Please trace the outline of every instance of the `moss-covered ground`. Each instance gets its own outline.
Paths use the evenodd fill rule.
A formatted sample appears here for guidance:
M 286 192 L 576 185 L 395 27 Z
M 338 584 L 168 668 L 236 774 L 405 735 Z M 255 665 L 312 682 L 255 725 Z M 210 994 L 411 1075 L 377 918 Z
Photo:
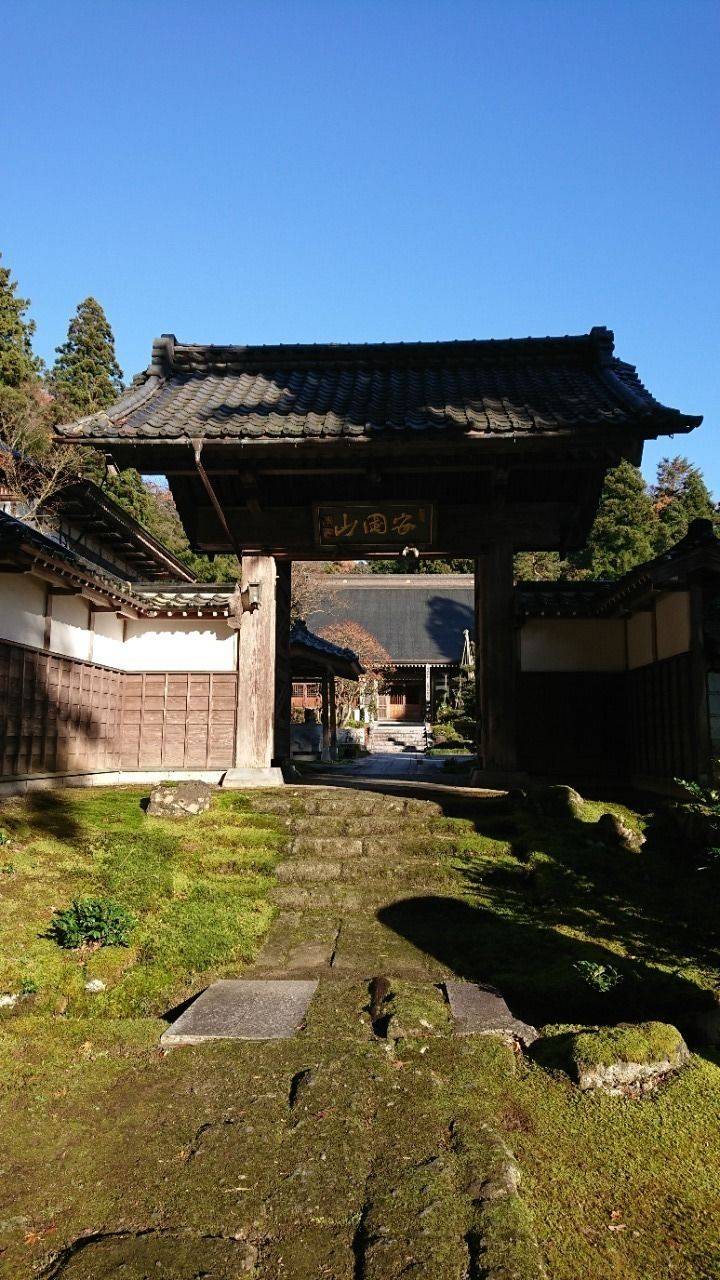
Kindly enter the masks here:
M 500 985 L 515 1013 L 558 1036 L 581 1024 L 644 1020 L 687 1021 L 717 980 L 713 905 L 702 878 L 671 849 L 618 854 L 596 844 L 590 823 L 609 805 L 586 804 L 579 818 L 560 824 L 491 799 L 393 809 L 385 798 L 301 788 L 276 795 L 217 797 L 209 814 L 176 825 L 144 818 L 138 791 L 69 793 L 5 803 L 0 824 L 9 834 L 2 890 L 3 991 L 14 990 L 29 972 L 39 989 L 4 1014 L 0 1029 L 0 1274 L 19 1280 L 41 1275 L 77 1280 L 213 1277 L 217 1280 L 253 1273 L 264 1280 L 347 1280 L 521 1278 L 546 1274 L 554 1280 L 713 1280 L 720 1276 L 720 1068 L 716 1055 L 698 1045 L 687 1068 L 653 1097 L 634 1100 L 580 1094 L 566 1076 L 485 1037 L 453 1038 L 439 982 L 449 974 Z M 254 959 L 253 973 L 316 974 L 321 980 L 305 1024 L 292 1040 L 260 1043 L 226 1042 L 162 1051 L 163 1014 L 218 973 L 242 973 Z M 42 937 L 52 908 L 95 889 L 126 903 L 141 921 L 131 947 L 96 953 L 82 963 Z M 370 1024 L 367 979 L 378 972 L 391 981 L 382 1024 Z M 509 1147 L 522 1172 L 519 1195 L 490 1195 Z M 589 985 L 581 960 L 612 966 L 621 980 L 604 993 Z M 81 981 L 85 973 L 102 974 L 107 992 L 90 998 Z M 636 826 L 639 814 L 611 806 Z
M 0 992 L 29 992 L 22 1000 L 24 1013 L 63 1012 L 71 1016 L 115 1016 L 156 1014 L 185 999 L 225 966 L 252 958 L 273 914 L 267 896 L 286 834 L 280 819 L 251 812 L 248 801 L 240 795 L 217 796 L 211 811 L 182 823 L 146 817 L 137 789 L 32 792 L 25 798 L 6 801 L 0 809 L 0 826 L 6 837 L 0 851 Z M 127 907 L 138 922 L 128 947 L 113 947 L 78 953 L 62 950 L 47 934 L 54 910 L 85 896 L 107 897 Z M 106 983 L 106 993 L 89 995 L 84 984 L 95 977 Z

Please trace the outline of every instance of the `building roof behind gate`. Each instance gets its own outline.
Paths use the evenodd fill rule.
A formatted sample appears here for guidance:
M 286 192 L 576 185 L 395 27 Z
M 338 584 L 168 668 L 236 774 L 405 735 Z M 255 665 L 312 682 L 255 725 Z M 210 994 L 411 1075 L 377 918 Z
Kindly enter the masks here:
M 346 621 L 357 622 L 380 643 L 395 664 L 458 663 L 462 657 L 465 629 L 474 633 L 474 578 L 468 575 L 418 574 L 406 577 L 402 575 L 356 574 L 347 576 L 323 575 L 322 590 L 326 600 L 325 609 L 311 614 L 309 621 L 314 631 L 319 632 L 331 624 Z

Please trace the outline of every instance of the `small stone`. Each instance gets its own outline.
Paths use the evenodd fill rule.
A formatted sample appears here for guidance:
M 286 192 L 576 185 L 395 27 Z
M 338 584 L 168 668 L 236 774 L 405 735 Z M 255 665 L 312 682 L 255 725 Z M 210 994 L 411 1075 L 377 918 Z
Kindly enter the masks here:
M 148 815 L 169 818 L 177 818 L 196 815 L 205 811 L 209 808 L 213 791 L 213 787 L 206 783 L 192 780 L 180 783 L 176 786 L 160 783 L 152 789 L 146 811 Z
M 454 1022 L 455 1035 L 477 1034 L 495 1036 L 510 1042 L 518 1042 L 526 1048 L 539 1037 L 536 1029 L 513 1015 L 501 993 L 489 984 L 446 981 L 445 986 Z
M 18 999 L 18 994 L 4 994 L 0 996 L 0 1008 L 10 1008 L 14 1007 Z
M 106 985 L 100 978 L 94 978 L 86 982 L 84 988 L 86 992 L 93 994 L 100 993 L 106 989 Z

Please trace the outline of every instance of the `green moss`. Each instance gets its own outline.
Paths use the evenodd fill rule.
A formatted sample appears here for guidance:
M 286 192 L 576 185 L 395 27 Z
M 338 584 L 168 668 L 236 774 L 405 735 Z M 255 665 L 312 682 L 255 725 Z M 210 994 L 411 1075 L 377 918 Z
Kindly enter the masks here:
M 0 991 L 18 991 L 29 973 L 39 989 L 32 1002 L 37 1009 L 95 1016 L 157 1013 L 178 1001 L 224 966 L 246 964 L 254 955 L 274 914 L 267 897 L 274 881 L 273 869 L 285 846 L 286 830 L 276 817 L 250 813 L 244 796 L 218 797 L 208 812 L 179 823 L 146 818 L 141 805 L 145 791 L 126 789 L 34 793 L 3 806 L 3 823 L 12 833 L 15 868 L 11 891 L 0 899 Z M 129 949 L 110 947 L 91 955 L 63 951 L 46 936 L 53 912 L 86 895 L 111 897 L 137 918 Z M 100 996 L 85 994 L 86 980 L 101 977 L 108 989 Z
M 651 1021 L 638 1024 L 624 1024 L 614 1027 L 597 1028 L 573 1034 L 571 1038 L 571 1058 L 575 1065 L 596 1066 L 609 1066 L 616 1062 L 646 1063 L 655 1061 L 672 1060 L 683 1045 L 683 1038 L 673 1025 Z
M 0 1023 L 0 1120 L 10 1178 L 0 1213 L 2 1267 L 19 1280 L 42 1272 L 52 1253 L 88 1230 L 111 1232 L 125 1226 L 225 1239 L 235 1235 L 261 1242 L 260 1272 L 302 1280 L 364 1272 L 368 1280 L 385 1280 L 402 1272 L 431 1280 L 468 1273 L 465 1244 L 475 1249 L 474 1269 L 525 1278 L 539 1273 L 533 1230 L 552 1280 L 705 1280 L 716 1273 L 720 1246 L 720 1068 L 712 1056 L 698 1057 L 658 1096 L 632 1102 L 578 1093 L 569 1080 L 485 1037 L 454 1037 L 438 984 L 449 972 L 498 985 L 518 1015 L 546 1028 L 541 1045 L 568 1050 L 592 1025 L 686 1014 L 717 980 L 713 942 L 716 908 L 703 885 L 651 850 L 641 859 L 594 846 L 587 824 L 603 811 L 628 812 L 605 801 L 558 821 L 498 802 L 457 804 L 458 818 L 406 814 L 391 854 L 351 866 L 352 883 L 307 884 L 307 908 L 283 911 L 270 932 L 268 968 L 287 966 L 291 948 L 309 943 L 337 951 L 337 963 L 318 987 L 304 1028 L 288 1041 L 208 1044 L 164 1053 L 157 1042 L 166 1023 L 143 1015 L 166 1010 L 217 975 L 238 971 L 256 951 L 271 915 L 268 891 L 288 834 L 287 815 L 316 806 L 318 790 L 287 789 L 287 794 L 219 794 L 207 814 L 176 824 L 152 822 L 153 840 L 143 863 L 144 820 L 138 790 L 66 793 L 56 800 L 8 802 L 0 823 L 11 834 L 14 874 L 2 880 L 0 915 L 1 989 L 28 974 L 40 989 Z M 110 882 L 140 903 L 138 933 L 128 949 L 107 948 L 82 962 L 39 937 L 52 907 Z M 387 973 L 398 1023 L 407 1035 L 396 1044 L 373 1036 L 367 1015 L 367 976 Z M 501 1135 L 523 1172 L 518 1196 L 483 1200 L 487 1180 L 500 1179 L 507 1154 Z M 575 966 L 582 960 L 617 966 L 624 982 L 606 995 L 589 989 Z M 437 839 L 429 858 L 417 847 L 418 822 Z M 101 976 L 108 989 L 97 997 L 83 991 L 87 976 Z M 55 998 L 70 996 L 65 1017 L 52 1016 Z M 367 815 L 368 830 L 386 830 L 379 812 Z M 341 813 L 349 836 L 365 819 Z M 286 808 L 277 819 L 262 813 L 263 803 Z M 541 895 L 533 885 L 536 872 L 553 890 Z M 291 1104 L 293 1080 L 308 1080 Z

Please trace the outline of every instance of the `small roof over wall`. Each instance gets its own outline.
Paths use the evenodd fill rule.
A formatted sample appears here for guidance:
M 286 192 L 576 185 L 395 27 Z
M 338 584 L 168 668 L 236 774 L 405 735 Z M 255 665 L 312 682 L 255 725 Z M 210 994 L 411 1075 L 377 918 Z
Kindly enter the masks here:
M 619 616 L 641 607 L 659 592 L 685 589 L 694 580 L 720 579 L 720 543 L 709 520 L 697 519 L 691 523 L 687 535 L 671 548 L 656 557 L 633 568 L 619 579 L 611 581 L 523 582 L 516 585 L 516 607 L 519 617 L 597 618 Z
M 228 619 L 235 584 L 212 583 L 206 584 L 180 582 L 168 584 L 130 582 L 103 570 L 73 549 L 65 546 L 22 521 L 0 510 L 0 573 L 17 572 L 35 573 L 53 589 L 83 597 L 102 610 L 137 618 L 171 618 Z M 290 634 L 291 669 L 293 675 L 316 677 L 330 670 L 342 678 L 357 680 L 364 671 L 355 652 L 337 645 L 309 631 L 303 622 L 293 624 Z

